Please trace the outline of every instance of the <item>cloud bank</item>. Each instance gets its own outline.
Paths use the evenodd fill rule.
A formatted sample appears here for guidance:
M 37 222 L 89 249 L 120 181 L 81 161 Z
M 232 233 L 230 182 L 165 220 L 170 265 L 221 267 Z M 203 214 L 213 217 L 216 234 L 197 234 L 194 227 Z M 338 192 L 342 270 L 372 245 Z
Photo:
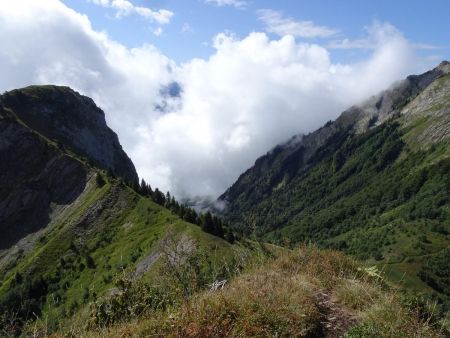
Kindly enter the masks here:
M 92 97 L 105 111 L 109 125 L 118 133 L 121 143 L 134 162 L 140 175 L 154 186 L 171 191 L 179 197 L 220 194 L 261 155 L 277 144 L 286 140 L 294 134 L 310 132 L 329 120 L 336 118 L 343 109 L 389 86 L 392 82 L 412 72 L 420 71 L 413 47 L 396 28 L 386 23 L 376 24 L 368 33 L 367 39 L 372 44 L 371 54 L 363 61 L 351 64 L 333 63 L 329 50 L 322 45 L 300 42 L 290 33 L 274 40 L 265 33 L 252 33 L 241 39 L 222 32 L 213 40 L 214 52 L 208 59 L 194 59 L 180 66 L 149 44 L 130 50 L 104 34 L 93 30 L 88 18 L 67 7 L 57 0 L 16 2 L 7 0 L 0 7 L 0 91 L 33 84 L 51 83 L 70 86 L 84 94 Z

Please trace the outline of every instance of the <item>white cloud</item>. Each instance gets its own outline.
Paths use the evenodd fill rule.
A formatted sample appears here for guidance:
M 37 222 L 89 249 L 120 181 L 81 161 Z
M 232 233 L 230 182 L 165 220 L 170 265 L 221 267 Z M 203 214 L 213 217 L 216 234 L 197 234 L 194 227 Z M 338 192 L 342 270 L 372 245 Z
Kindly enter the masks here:
M 289 35 L 304 38 L 320 38 L 329 37 L 337 33 L 337 30 L 324 26 L 315 25 L 312 21 L 297 21 L 289 17 L 283 17 L 282 12 L 266 9 L 258 10 L 259 18 L 265 25 L 267 32 L 276 34 L 280 36 Z
M 421 50 L 441 50 L 450 49 L 450 47 L 448 46 L 442 46 L 429 44 L 423 43 L 416 43 L 413 45 L 416 49 Z
M 353 40 L 348 38 L 343 38 L 345 39 L 338 40 L 334 40 L 328 43 L 327 47 L 331 49 L 374 49 L 376 46 L 373 41 L 370 41 L 366 39 L 357 39 Z
M 318 45 L 297 43 L 292 36 L 286 36 L 278 40 L 271 40 L 265 33 L 253 33 L 241 40 L 221 33 L 214 40 L 215 53 L 207 60 L 194 60 L 177 70 L 176 78 L 183 87 L 182 106 L 162 116 L 153 125 L 142 126 L 141 133 L 148 137 L 148 141 L 136 149 L 135 157 L 145 158 L 144 168 L 148 177 L 152 177 L 156 163 L 165 163 L 157 174 L 165 177 L 178 195 L 209 193 L 215 196 L 227 187 L 262 154 L 278 143 L 297 133 L 305 133 L 320 127 L 325 121 L 336 118 L 338 114 L 347 107 L 387 87 L 394 81 L 411 72 L 414 67 L 412 50 L 407 41 L 398 32 L 393 32 L 373 53 L 369 59 L 361 63 L 344 65 L 332 64 L 328 50 Z M 153 145 L 153 151 L 146 152 L 147 143 Z
M 397 28 L 390 24 L 383 22 L 375 21 L 369 26 L 365 27 L 366 36 L 362 38 L 356 39 L 352 39 L 346 38 L 339 40 L 334 40 L 328 43 L 327 47 L 331 49 L 375 49 L 384 44 L 386 40 L 395 37 L 405 40 L 401 33 Z
M 317 44 L 299 43 L 290 34 L 274 41 L 264 33 L 253 33 L 242 39 L 221 33 L 213 41 L 214 52 L 209 59 L 194 59 L 180 66 L 150 45 L 129 49 L 114 41 L 105 34 L 94 31 L 87 17 L 75 12 L 56 0 L 40 1 L 24 0 L 19 4 L 12 0 L 4 0 L 0 8 L 0 91 L 32 84 L 52 83 L 70 86 L 94 99 L 105 111 L 109 125 L 117 132 L 125 149 L 132 158 L 140 174 L 155 187 L 171 190 L 178 196 L 210 194 L 216 196 L 222 192 L 263 153 L 292 135 L 312 131 L 329 119 L 333 119 L 345 108 L 387 87 L 394 81 L 410 73 L 422 70 L 414 55 L 414 48 L 397 30 L 386 24 L 381 24 L 369 33 L 377 44 L 367 59 L 358 63 L 348 64 L 334 64 L 326 48 Z
M 205 0 L 205 3 L 209 4 L 213 4 L 220 7 L 225 6 L 233 6 L 237 8 L 241 9 L 245 8 L 248 4 L 248 2 L 243 0 Z
M 95 3 L 93 4 L 100 5 L 106 7 L 110 5 L 110 0 L 90 0 L 90 2 Z
M 136 6 L 128 0 L 89 0 L 94 4 L 109 8 L 116 9 L 116 17 L 119 18 L 125 17 L 134 14 L 138 15 L 144 18 L 159 24 L 168 24 L 175 13 L 165 9 L 161 9 L 156 11 L 146 7 Z

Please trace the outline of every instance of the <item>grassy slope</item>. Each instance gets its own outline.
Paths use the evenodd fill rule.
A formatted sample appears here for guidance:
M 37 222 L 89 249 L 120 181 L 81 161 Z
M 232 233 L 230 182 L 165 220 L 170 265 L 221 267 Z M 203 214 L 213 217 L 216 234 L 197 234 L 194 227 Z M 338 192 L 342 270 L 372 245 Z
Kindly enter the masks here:
M 225 241 L 205 233 L 197 226 L 184 222 L 164 208 L 145 198 L 138 195 L 134 191 L 113 180 L 99 189 L 92 181 L 84 197 L 71 207 L 42 239 L 36 247 L 18 266 L 8 273 L 0 289 L 0 296 L 9 293 L 11 283 L 17 272 L 24 277 L 24 283 L 43 277 L 48 291 L 43 300 L 41 317 L 47 319 L 51 326 L 72 315 L 90 301 L 113 287 L 113 276 L 125 269 L 132 270 L 144 258 L 157 251 L 159 242 L 170 231 L 170 236 L 187 236 L 198 245 L 211 253 L 212 259 L 221 260 L 231 259 L 235 251 L 241 248 L 240 244 L 232 245 Z M 108 206 L 92 218 L 92 210 L 101 205 Z M 113 195 L 114 204 L 101 204 Z M 91 215 L 85 223 L 87 214 Z
M 91 331 L 86 331 L 77 327 L 65 333 L 81 337 L 145 337 L 149 336 L 194 337 L 248 337 L 252 336 L 311 337 L 334 336 L 358 337 L 441 337 L 439 318 L 429 316 L 426 308 L 418 306 L 387 287 L 383 280 L 378 277 L 374 271 L 362 269 L 352 260 L 342 254 L 335 251 L 319 250 L 311 246 L 305 246 L 270 260 L 262 265 L 254 267 L 241 275 L 234 278 L 221 291 L 199 293 L 181 306 L 162 311 L 155 311 L 144 317 L 112 327 Z

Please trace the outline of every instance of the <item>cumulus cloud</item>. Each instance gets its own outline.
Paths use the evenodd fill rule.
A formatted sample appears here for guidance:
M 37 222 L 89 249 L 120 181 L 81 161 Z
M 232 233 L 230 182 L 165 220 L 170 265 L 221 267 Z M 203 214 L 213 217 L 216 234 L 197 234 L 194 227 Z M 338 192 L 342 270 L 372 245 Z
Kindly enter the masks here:
M 328 120 L 333 119 L 345 108 L 387 87 L 394 81 L 409 73 L 413 67 L 413 53 L 408 43 L 398 31 L 393 31 L 373 53 L 369 59 L 363 62 L 349 65 L 333 64 L 328 51 L 323 47 L 313 44 L 297 43 L 293 36 L 285 36 L 278 40 L 272 40 L 264 33 L 253 33 L 241 40 L 225 34 L 219 34 L 214 41 L 215 53 L 207 60 L 194 60 L 177 70 L 176 77 L 182 88 L 181 106 L 162 116 L 152 126 L 142 127 L 141 133 L 154 148 L 144 159 L 148 177 L 155 175 L 154 164 L 165 163 L 157 174 L 165 177 L 179 195 L 206 193 L 216 195 L 228 186 L 247 168 L 252 165 L 255 159 L 275 145 L 286 140 L 289 136 L 314 130 Z M 141 143 L 142 149 L 136 148 L 136 154 L 145 155 L 145 143 Z
M 220 7 L 225 6 L 233 6 L 237 8 L 241 9 L 245 8 L 248 4 L 247 1 L 241 0 L 205 0 L 205 3 L 209 4 L 213 4 Z
M 412 72 L 420 71 L 414 55 L 414 48 L 397 29 L 388 24 L 379 24 L 367 33 L 376 44 L 368 58 L 360 62 L 349 64 L 334 63 L 327 48 L 321 45 L 297 42 L 292 34 L 273 40 L 264 33 L 253 33 L 241 39 L 221 32 L 213 41 L 214 53 L 207 59 L 194 59 L 180 66 L 150 45 L 130 49 L 114 41 L 105 34 L 93 30 L 88 18 L 70 9 L 57 0 L 16 2 L 7 0 L 0 7 L 0 91 L 32 84 L 52 83 L 70 86 L 94 99 L 105 111 L 109 125 L 117 132 L 122 143 L 142 176 L 154 186 L 174 192 L 177 197 L 220 194 L 259 156 L 294 134 L 309 132 L 338 115 L 345 108 L 387 87 L 394 81 Z
M 127 0 L 89 0 L 93 3 L 107 8 L 111 8 L 116 10 L 116 17 L 120 18 L 132 15 L 133 14 L 138 15 L 144 18 L 160 24 L 168 24 L 170 21 L 174 13 L 168 10 L 164 9 L 157 10 L 153 10 L 147 7 L 137 6 Z
M 371 25 L 365 28 L 366 33 L 367 33 L 365 37 L 357 39 L 346 38 L 333 40 L 327 43 L 327 48 L 332 49 L 375 49 L 385 42 L 387 38 L 397 36 L 404 39 L 396 27 L 388 23 L 384 22 L 374 21 Z M 410 46 L 418 50 L 437 50 L 448 49 L 448 47 L 422 43 L 411 43 Z
M 276 34 L 280 36 L 291 35 L 296 37 L 309 38 L 322 38 L 331 36 L 337 33 L 337 30 L 324 26 L 317 25 L 310 21 L 297 21 L 292 18 L 283 16 L 281 12 L 269 9 L 258 10 L 259 18 L 265 25 L 267 32 Z

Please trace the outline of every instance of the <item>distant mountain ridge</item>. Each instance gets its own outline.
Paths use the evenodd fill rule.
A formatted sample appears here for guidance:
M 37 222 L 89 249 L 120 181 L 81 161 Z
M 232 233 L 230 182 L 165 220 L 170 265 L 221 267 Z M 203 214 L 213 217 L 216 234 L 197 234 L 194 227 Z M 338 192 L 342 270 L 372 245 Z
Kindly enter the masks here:
M 317 130 L 304 136 L 300 135 L 293 136 L 287 143 L 277 146 L 267 153 L 256 160 L 255 165 L 242 174 L 234 184 L 219 197 L 219 201 L 231 201 L 236 197 L 237 189 L 240 193 L 251 175 L 259 176 L 261 180 L 266 180 L 271 186 L 274 178 L 278 178 L 277 173 L 267 172 L 271 179 L 268 180 L 262 177 L 274 161 L 283 161 L 290 167 L 290 171 L 301 171 L 306 165 L 311 156 L 332 137 L 340 132 L 346 132 L 350 130 L 361 133 L 379 124 L 400 113 L 405 106 L 435 80 L 450 73 L 450 62 L 444 60 L 438 67 L 421 75 L 412 75 L 396 84 L 391 88 L 369 99 L 361 105 L 352 107 L 342 113 L 335 121 L 331 121 Z

